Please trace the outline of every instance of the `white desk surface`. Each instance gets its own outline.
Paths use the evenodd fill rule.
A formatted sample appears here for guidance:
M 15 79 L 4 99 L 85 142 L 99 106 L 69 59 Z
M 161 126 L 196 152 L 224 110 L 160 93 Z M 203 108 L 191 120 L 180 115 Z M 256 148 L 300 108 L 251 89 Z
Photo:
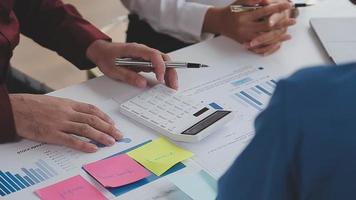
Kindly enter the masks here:
M 280 69 L 280 77 L 288 75 L 301 68 L 315 65 L 330 64 L 331 62 L 310 27 L 309 23 L 309 19 L 313 17 L 348 17 L 352 16 L 356 17 L 356 7 L 346 0 L 320 0 L 315 6 L 307 8 L 301 8 L 297 25 L 290 29 L 293 39 L 283 45 L 283 48 L 272 56 L 264 57 L 248 52 L 239 44 L 225 37 L 220 37 L 185 48 L 170 54 L 173 60 L 182 61 L 201 62 L 213 66 L 211 69 L 197 70 L 182 70 L 178 71 L 180 82 L 180 89 L 186 89 L 205 82 L 210 79 L 216 78 L 220 74 L 227 74 L 234 69 L 248 65 L 262 65 L 266 63 L 278 65 Z M 115 99 L 122 102 L 136 95 L 142 91 L 129 85 L 111 80 L 105 77 L 101 77 L 77 85 L 54 92 L 51 95 L 68 98 L 97 105 L 111 98 Z M 120 128 L 120 121 L 117 126 Z

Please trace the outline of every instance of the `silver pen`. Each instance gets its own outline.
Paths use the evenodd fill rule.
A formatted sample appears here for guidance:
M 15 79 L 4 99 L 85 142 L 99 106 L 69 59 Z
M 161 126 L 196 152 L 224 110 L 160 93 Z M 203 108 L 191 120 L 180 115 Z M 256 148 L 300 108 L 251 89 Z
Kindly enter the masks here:
M 118 58 L 115 60 L 115 64 L 118 66 L 131 67 L 150 67 L 152 68 L 153 66 L 151 62 L 136 60 L 129 58 Z M 166 68 L 205 68 L 210 66 L 198 63 L 177 62 L 176 62 L 165 62 Z
M 235 13 L 246 12 L 252 11 L 265 7 L 263 6 L 258 5 L 252 6 L 236 5 L 232 5 L 230 6 L 231 12 Z M 296 3 L 294 4 L 293 5 L 294 10 L 295 8 L 306 7 L 314 5 L 314 3 Z

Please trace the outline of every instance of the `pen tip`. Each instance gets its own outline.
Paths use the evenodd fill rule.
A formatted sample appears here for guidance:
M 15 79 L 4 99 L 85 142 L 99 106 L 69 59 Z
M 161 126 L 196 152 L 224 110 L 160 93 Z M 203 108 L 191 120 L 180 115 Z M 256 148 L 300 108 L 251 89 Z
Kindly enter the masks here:
M 202 64 L 201 67 L 206 68 L 206 67 L 210 67 L 210 66 Z

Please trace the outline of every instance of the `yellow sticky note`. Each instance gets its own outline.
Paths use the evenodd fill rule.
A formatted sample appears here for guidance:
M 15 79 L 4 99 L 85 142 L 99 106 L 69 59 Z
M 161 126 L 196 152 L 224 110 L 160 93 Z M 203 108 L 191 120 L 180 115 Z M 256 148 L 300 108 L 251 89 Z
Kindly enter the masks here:
M 151 142 L 128 153 L 127 154 L 132 158 L 144 166 L 158 176 L 162 175 L 165 172 L 176 164 L 189 158 L 193 156 L 193 153 L 183 149 L 171 143 L 167 140 L 163 138 L 159 138 Z

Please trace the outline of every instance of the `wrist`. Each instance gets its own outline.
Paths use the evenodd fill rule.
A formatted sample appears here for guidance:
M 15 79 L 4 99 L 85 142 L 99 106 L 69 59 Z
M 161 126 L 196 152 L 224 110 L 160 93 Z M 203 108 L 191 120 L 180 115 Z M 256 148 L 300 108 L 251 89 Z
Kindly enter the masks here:
M 207 10 L 204 20 L 203 29 L 203 33 L 221 34 L 222 32 L 222 28 L 224 24 L 224 19 L 223 21 L 225 14 L 225 10 L 222 8 L 221 8 L 212 7 Z
M 100 58 L 101 52 L 106 48 L 109 43 L 109 42 L 102 40 L 96 40 L 87 48 L 86 53 L 87 58 L 91 61 L 97 65 Z

